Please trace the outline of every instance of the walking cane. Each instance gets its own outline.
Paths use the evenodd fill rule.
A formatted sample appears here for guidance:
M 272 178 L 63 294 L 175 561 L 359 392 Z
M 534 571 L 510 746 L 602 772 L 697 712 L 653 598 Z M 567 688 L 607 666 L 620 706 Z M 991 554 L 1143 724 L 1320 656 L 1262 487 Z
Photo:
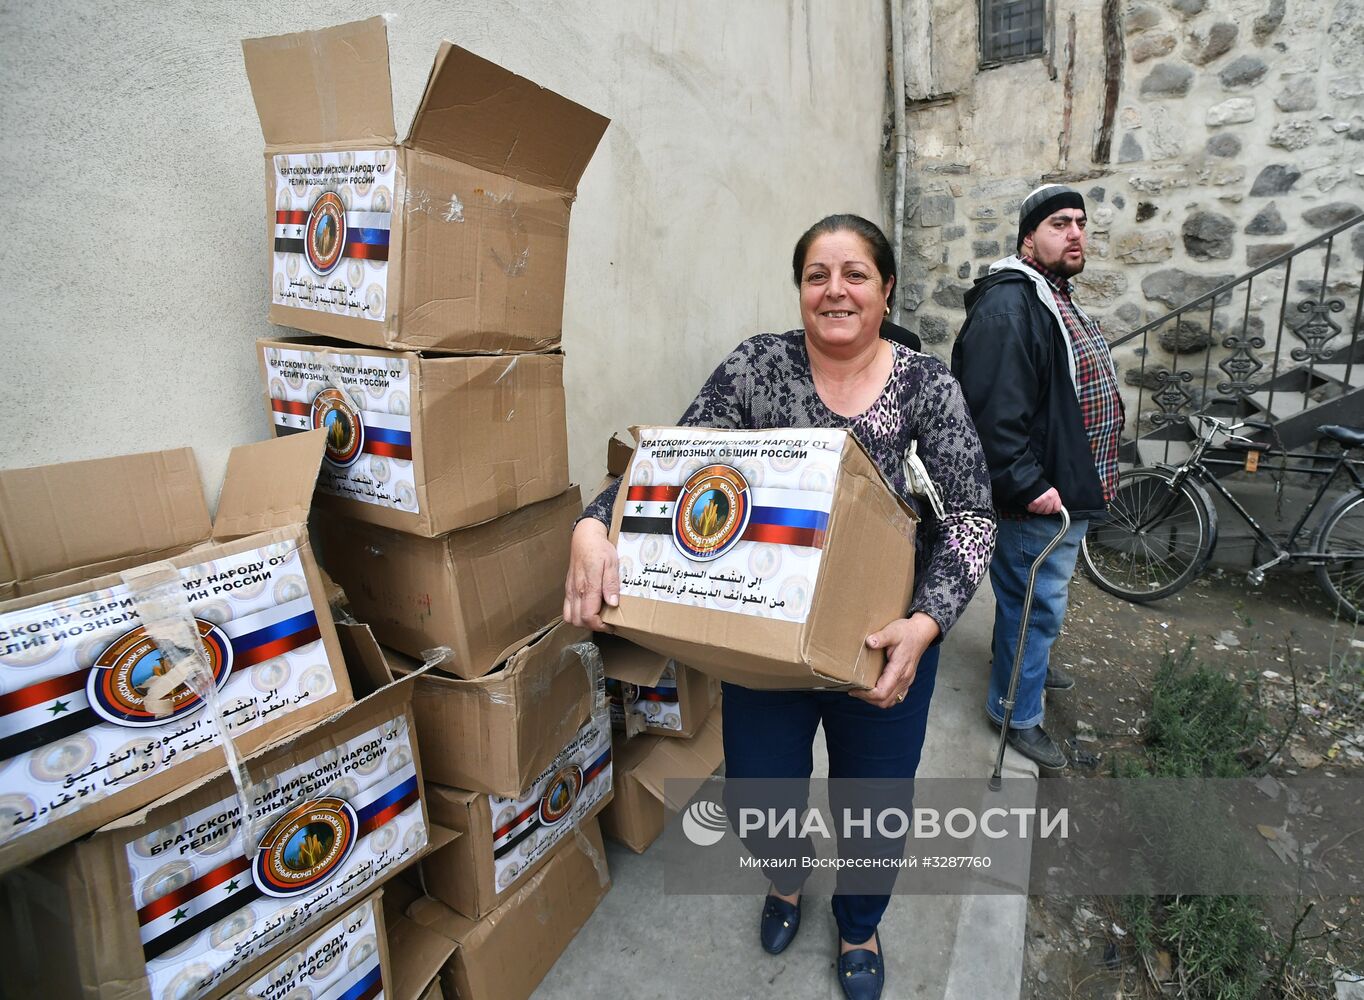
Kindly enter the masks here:
M 994 769 L 988 785 L 993 792 L 1001 789 L 1001 775 L 1007 737 L 1015 702 L 1035 586 L 1036 575 L 1044 562 L 1065 537 L 1070 525 L 1070 515 L 1063 505 L 1059 511 L 1061 526 L 1060 530 L 1031 565 L 1022 610 L 1018 637 L 1007 697 L 1001 700 L 1004 711 Z

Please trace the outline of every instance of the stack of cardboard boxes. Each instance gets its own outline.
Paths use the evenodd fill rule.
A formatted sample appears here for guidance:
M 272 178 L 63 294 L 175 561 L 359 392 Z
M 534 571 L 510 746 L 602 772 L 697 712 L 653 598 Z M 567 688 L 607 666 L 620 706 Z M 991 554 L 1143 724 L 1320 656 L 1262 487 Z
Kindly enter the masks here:
M 610 887 L 596 818 L 613 794 L 610 724 L 600 657 L 586 632 L 559 622 L 572 528 L 582 509 L 579 489 L 569 483 L 560 331 L 570 205 L 608 120 L 449 43 L 441 46 L 407 138 L 399 143 L 394 130 L 384 22 L 377 18 L 330 30 L 245 42 L 246 63 L 266 139 L 267 223 L 273 242 L 270 319 L 309 334 L 260 341 L 258 354 L 270 419 L 277 436 L 324 430 L 327 444 L 312 523 L 324 566 L 345 595 L 348 617 L 339 627 L 357 688 L 380 692 L 410 684 L 431 820 L 455 839 L 424 856 L 415 892 L 388 888 L 390 942 L 398 967 L 436 971 L 412 976 L 415 989 L 473 1000 L 527 996 Z
M 276 996 L 306 967 L 315 996 L 364 995 L 387 975 L 378 888 L 448 837 L 429 824 L 408 682 L 355 702 L 305 525 L 324 433 L 235 448 L 212 523 L 191 451 L 184 450 L 0 472 L 0 707 L 4 720 L 0 735 L 0 931 L 10 943 L 0 993 L 6 996 L 163 997 Z

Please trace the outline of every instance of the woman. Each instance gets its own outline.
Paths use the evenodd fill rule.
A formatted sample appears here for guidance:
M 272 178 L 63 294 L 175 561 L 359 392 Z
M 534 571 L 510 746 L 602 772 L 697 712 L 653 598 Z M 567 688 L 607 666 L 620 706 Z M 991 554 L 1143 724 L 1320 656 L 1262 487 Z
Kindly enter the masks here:
M 809 779 L 815 729 L 823 723 L 828 748 L 831 803 L 843 785 L 883 779 L 912 779 L 919 763 L 938 660 L 938 645 L 975 592 L 990 560 L 995 532 L 988 469 L 959 387 L 943 363 L 878 336 L 895 282 L 894 252 L 877 226 L 855 215 L 834 215 L 812 226 L 796 244 L 792 264 L 805 329 L 756 336 L 740 344 L 711 376 L 681 419 L 683 425 L 751 429 L 787 427 L 847 428 L 859 440 L 897 494 L 918 508 L 907 487 L 903 461 L 913 441 L 947 507 L 941 520 L 920 508 L 915 595 L 906 614 L 867 638 L 867 646 L 886 651 L 886 664 L 874 688 L 866 691 L 760 691 L 724 684 L 726 779 Z M 893 874 L 871 887 L 841 873 L 832 908 L 840 931 L 838 980 L 852 1000 L 879 997 L 885 977 L 877 926 L 888 902 Z M 574 530 L 564 613 L 569 622 L 601 630 L 600 607 L 619 603 L 617 555 L 606 536 L 616 487 L 593 501 Z M 768 868 L 773 884 L 763 908 L 759 934 L 764 948 L 775 955 L 785 949 L 798 931 L 800 888 L 809 869 Z M 895 842 L 857 845 L 840 841 L 840 853 L 899 854 L 904 838 Z M 745 843 L 756 856 L 771 859 L 783 846 L 749 839 Z M 795 845 L 796 853 L 810 853 L 809 845 Z

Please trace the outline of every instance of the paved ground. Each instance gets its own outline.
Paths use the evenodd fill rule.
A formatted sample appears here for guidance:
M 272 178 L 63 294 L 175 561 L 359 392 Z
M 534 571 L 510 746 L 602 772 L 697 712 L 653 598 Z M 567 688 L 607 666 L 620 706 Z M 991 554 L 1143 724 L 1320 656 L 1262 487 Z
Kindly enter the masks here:
M 665 896 L 662 866 L 657 849 L 640 856 L 607 842 L 614 887 L 535 994 L 536 1000 L 576 1000 L 587 995 L 620 998 L 788 998 L 792 1000 L 823 1000 L 841 997 L 833 972 L 835 926 L 826 899 L 807 899 L 799 936 L 785 955 L 770 957 L 757 945 L 759 899 L 727 896 Z M 897 896 L 880 927 L 888 963 L 886 999 L 1010 1000 L 1020 994 L 1027 901 L 1023 895 L 960 896 Z M 993 765 L 994 733 L 984 720 L 983 703 L 993 602 L 986 584 L 943 648 L 920 777 L 987 777 Z M 1008 751 L 1005 777 L 1035 777 L 1035 767 Z M 823 760 L 816 763 L 816 776 L 827 773 Z

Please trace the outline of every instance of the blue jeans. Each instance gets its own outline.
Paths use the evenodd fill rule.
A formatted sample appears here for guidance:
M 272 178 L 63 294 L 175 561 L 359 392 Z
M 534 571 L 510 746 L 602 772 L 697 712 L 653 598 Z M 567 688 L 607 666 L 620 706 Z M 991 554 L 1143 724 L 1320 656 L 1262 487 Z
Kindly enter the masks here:
M 1058 517 L 1043 516 L 1024 519 L 999 518 L 996 547 L 990 567 L 990 578 L 996 601 L 990 683 L 986 706 L 987 713 L 997 724 L 1003 721 L 1002 701 L 1007 695 L 1015 656 L 1030 566 L 1060 529 Z M 1043 723 L 1043 691 L 1050 650 L 1060 631 L 1067 606 L 1069 584 L 1088 522 L 1073 521 L 1064 539 L 1038 570 L 1014 707 L 1010 722 L 1011 728 L 1024 729 Z
M 829 759 L 830 805 L 837 816 L 846 808 L 858 815 L 894 795 L 894 805 L 909 813 L 911 802 L 902 800 L 919 764 L 941 647 L 934 645 L 923 654 L 904 702 L 887 709 L 875 707 L 842 691 L 764 691 L 723 683 L 723 735 L 726 763 L 725 810 L 737 833 L 741 807 L 805 811 L 813 762 L 813 739 L 822 722 Z M 888 904 L 896 868 L 876 869 L 878 881 L 868 885 L 867 870 L 840 869 L 832 906 L 842 939 L 856 945 L 871 939 Z M 816 853 L 808 838 L 771 837 L 750 833 L 743 842 L 756 859 L 798 858 Z M 843 840 L 841 823 L 834 822 L 841 857 L 903 855 L 905 838 L 859 837 Z M 779 893 L 798 892 L 812 869 L 764 868 Z M 785 779 L 766 784 L 756 779 Z

